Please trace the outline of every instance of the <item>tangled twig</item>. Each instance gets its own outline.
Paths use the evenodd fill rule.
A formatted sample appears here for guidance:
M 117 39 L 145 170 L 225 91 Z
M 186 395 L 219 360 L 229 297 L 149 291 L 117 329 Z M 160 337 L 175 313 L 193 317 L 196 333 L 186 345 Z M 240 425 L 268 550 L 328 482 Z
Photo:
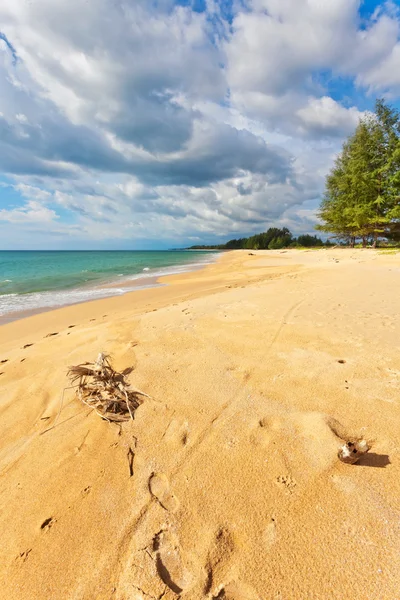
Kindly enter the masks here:
M 82 402 L 94 410 L 101 417 L 110 422 L 121 422 L 134 418 L 134 412 L 142 402 L 144 397 L 149 397 L 147 394 L 133 387 L 125 381 L 125 376 L 132 370 L 128 369 L 122 372 L 115 371 L 111 364 L 109 355 L 100 352 L 95 363 L 86 363 L 69 367 L 68 376 L 72 385 L 76 387 L 76 394 Z

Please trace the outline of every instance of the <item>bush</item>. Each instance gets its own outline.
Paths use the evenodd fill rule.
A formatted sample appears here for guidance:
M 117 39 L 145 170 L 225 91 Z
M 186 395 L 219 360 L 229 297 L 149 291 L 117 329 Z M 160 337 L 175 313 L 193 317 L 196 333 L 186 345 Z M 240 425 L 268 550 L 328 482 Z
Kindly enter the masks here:
M 300 235 L 297 239 L 297 243 L 299 246 L 308 247 L 319 247 L 324 245 L 322 240 L 316 236 L 312 236 L 308 234 L 303 234 L 305 235 Z

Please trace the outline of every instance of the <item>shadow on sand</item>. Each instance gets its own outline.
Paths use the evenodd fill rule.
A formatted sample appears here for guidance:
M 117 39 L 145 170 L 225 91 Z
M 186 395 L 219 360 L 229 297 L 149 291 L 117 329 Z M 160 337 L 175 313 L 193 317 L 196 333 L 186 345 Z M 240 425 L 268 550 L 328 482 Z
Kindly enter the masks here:
M 364 455 L 360 459 L 355 466 L 367 467 L 384 468 L 391 463 L 388 454 L 379 454 L 370 452 Z

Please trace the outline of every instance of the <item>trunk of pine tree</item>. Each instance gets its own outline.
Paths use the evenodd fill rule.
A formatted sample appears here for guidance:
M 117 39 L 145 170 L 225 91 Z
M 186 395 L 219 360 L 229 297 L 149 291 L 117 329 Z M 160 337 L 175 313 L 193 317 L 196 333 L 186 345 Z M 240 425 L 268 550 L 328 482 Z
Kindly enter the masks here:
M 351 236 L 353 237 L 350 237 L 350 247 L 353 248 L 354 248 L 355 244 L 355 237 Z
M 362 247 L 365 248 L 366 248 L 367 244 L 367 238 L 368 237 L 364 236 L 362 238 Z

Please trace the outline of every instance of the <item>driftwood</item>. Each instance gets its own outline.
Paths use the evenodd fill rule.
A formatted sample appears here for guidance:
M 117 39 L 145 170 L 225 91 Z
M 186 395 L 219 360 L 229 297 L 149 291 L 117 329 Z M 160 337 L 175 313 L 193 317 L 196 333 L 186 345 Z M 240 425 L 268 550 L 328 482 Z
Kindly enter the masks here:
M 69 367 L 68 374 L 72 386 L 76 387 L 76 392 L 79 399 L 85 404 L 97 412 L 99 416 L 110 422 L 122 422 L 134 418 L 134 412 L 143 401 L 143 397 L 149 397 L 148 395 L 133 387 L 124 379 L 133 369 L 127 369 L 122 372 L 115 371 L 111 364 L 109 355 L 100 352 L 95 363 L 85 363 Z

